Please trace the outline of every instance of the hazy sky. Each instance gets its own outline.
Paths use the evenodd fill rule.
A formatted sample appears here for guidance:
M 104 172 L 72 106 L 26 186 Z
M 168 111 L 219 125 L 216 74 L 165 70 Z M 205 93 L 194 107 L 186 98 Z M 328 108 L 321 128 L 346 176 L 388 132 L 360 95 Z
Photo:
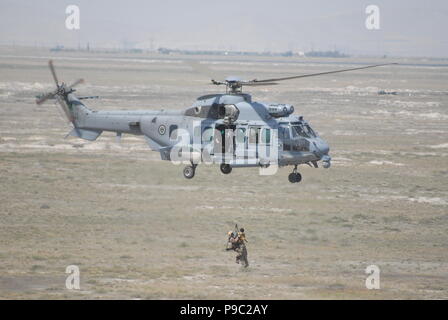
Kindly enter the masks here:
M 278 51 L 292 50 L 296 51 L 319 50 L 338 50 L 352 54 L 361 54 L 448 57 L 448 0 L 344 0 L 313 0 L 309 1 L 289 0 L 158 0 L 125 0 L 121 1 L 91 0 L 0 0 L 0 44 L 56 45 L 56 43 L 72 47 L 89 43 L 91 47 L 128 47 L 153 48 L 164 47 L 188 49 L 214 49 L 259 51 L 263 50 Z M 365 27 L 366 7 L 372 3 L 380 8 L 380 30 L 369 30 Z M 68 30 L 65 25 L 66 16 L 65 9 L 72 3 L 80 8 L 80 30 Z

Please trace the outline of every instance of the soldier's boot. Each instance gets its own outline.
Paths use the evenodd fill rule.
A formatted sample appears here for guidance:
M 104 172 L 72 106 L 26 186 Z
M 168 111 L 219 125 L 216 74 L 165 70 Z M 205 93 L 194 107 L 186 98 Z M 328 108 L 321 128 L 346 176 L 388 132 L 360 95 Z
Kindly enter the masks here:
M 243 251 L 241 255 L 241 259 L 243 260 L 245 265 L 244 266 L 246 269 L 249 266 L 247 252 L 247 250 L 244 246 Z

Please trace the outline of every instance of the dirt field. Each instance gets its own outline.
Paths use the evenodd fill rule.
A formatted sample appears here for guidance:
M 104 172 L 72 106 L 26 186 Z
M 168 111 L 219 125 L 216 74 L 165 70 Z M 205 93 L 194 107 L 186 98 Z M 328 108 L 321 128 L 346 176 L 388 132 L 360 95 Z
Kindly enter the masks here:
M 299 168 L 304 178 L 300 184 L 290 184 L 286 178 L 292 168 L 283 168 L 274 176 L 259 176 L 257 169 L 236 169 L 229 175 L 222 175 L 217 166 L 201 166 L 191 181 L 182 178 L 182 167 L 161 161 L 158 154 L 150 151 L 142 137 L 125 136 L 118 145 L 113 134 L 104 133 L 95 143 L 64 137 L 69 129 L 53 102 L 36 107 L 33 97 L 54 87 L 46 61 L 52 56 L 61 80 L 69 83 L 82 76 L 88 82 L 78 88 L 80 95 L 100 95 L 102 99 L 85 102 L 93 109 L 181 109 L 187 107 L 200 95 L 221 90 L 208 84 L 209 78 L 183 60 L 195 59 L 211 69 L 217 79 L 229 75 L 260 78 L 354 67 L 350 62 L 365 63 L 386 62 L 360 59 L 308 60 L 291 58 L 205 57 L 136 54 L 58 53 L 34 49 L 0 48 L 0 299 L 185 299 L 448 299 L 448 64 L 437 66 L 435 61 L 399 60 L 402 65 L 291 81 L 278 86 L 251 89 L 253 100 L 292 103 L 330 145 L 334 165 L 329 169 Z M 234 262 L 235 254 L 224 251 L 227 233 L 236 223 L 246 228 L 250 267 L 245 270 Z M 68 290 L 65 286 L 67 265 L 80 267 L 81 290 Z M 376 264 L 380 269 L 381 290 L 367 290 L 365 268 Z M 379 90 L 397 91 L 398 95 L 378 95 Z

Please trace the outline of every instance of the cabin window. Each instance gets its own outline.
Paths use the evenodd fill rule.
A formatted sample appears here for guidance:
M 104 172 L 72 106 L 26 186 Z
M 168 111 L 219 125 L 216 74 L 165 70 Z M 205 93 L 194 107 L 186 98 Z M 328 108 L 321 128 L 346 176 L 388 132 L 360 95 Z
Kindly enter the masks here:
M 268 144 L 270 144 L 271 136 L 271 130 L 266 128 L 265 127 L 262 131 L 261 139 L 261 143 Z
M 236 134 L 236 142 L 239 143 L 243 143 L 245 142 L 245 138 L 246 130 L 245 128 L 238 128 Z
M 258 136 L 259 128 L 253 127 L 250 128 L 249 137 L 249 143 L 254 144 L 256 144 L 258 139 Z
M 202 135 L 202 141 L 205 142 L 211 142 L 213 139 L 213 129 L 210 127 L 205 127 L 203 132 Z
M 170 125 L 169 130 L 169 135 L 171 140 L 177 140 L 178 135 L 178 131 L 177 133 L 178 126 L 176 125 Z
M 196 138 L 200 138 L 201 132 L 201 128 L 200 126 L 196 126 L 195 128 L 194 126 L 194 137 Z

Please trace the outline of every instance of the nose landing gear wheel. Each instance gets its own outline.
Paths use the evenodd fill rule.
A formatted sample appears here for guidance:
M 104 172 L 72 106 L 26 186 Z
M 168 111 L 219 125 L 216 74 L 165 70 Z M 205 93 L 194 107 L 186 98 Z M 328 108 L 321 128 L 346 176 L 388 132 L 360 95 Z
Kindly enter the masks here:
M 220 165 L 220 169 L 223 174 L 230 174 L 232 170 L 232 167 L 228 164 L 224 164 L 224 163 Z
M 192 179 L 194 177 L 195 173 L 195 166 L 193 166 L 187 165 L 183 170 L 183 174 L 186 179 Z

